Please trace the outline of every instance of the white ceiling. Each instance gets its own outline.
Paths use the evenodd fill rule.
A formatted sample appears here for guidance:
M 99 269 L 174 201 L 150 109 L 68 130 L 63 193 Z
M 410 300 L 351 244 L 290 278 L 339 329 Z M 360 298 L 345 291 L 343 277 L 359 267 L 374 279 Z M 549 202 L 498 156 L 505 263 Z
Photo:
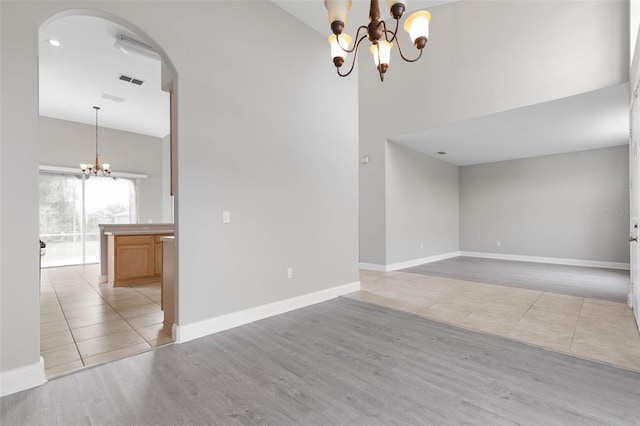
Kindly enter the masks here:
M 141 41 L 137 35 L 110 21 L 88 16 L 68 16 L 53 21 L 42 28 L 40 34 L 40 115 L 88 124 L 95 124 L 94 105 L 101 106 L 99 126 L 164 138 L 169 132 L 169 94 L 160 90 L 161 72 L 160 63 L 144 57 L 125 54 L 113 45 L 120 33 Z M 628 143 L 628 86 L 626 84 L 568 98 L 526 107 L 404 135 L 394 135 L 390 140 L 458 165 L 476 164 L 480 163 L 621 145 Z M 321 34 L 328 35 L 330 31 L 326 10 L 322 0 L 271 0 L 277 5 Z M 367 20 L 369 0 L 354 0 L 346 29 L 353 29 Z M 456 0 L 411 0 L 408 5 L 410 11 L 429 8 Z M 120 73 L 145 81 L 139 86 L 118 80 Z M 49 45 L 46 39 L 56 39 L 64 44 L 58 49 Z M 105 99 L 104 95 L 124 98 L 123 103 Z M 386 2 L 381 1 L 382 15 L 387 17 Z M 445 151 L 448 155 L 438 156 L 437 151 Z
M 95 124 L 95 113 L 93 106 L 100 106 L 99 126 L 164 138 L 169 132 L 169 94 L 161 90 L 161 63 L 148 58 L 126 54 L 113 45 L 120 34 L 142 41 L 136 34 L 112 22 L 95 17 L 75 15 L 57 19 L 41 28 L 39 41 L 40 93 L 40 115 L 49 117 L 88 124 Z M 143 85 L 139 86 L 117 79 L 121 73 L 144 81 Z M 48 38 L 62 42 L 63 47 L 54 47 L 47 43 Z M 124 98 L 123 102 L 105 99 L 103 95 Z
M 628 120 L 629 88 L 628 83 L 592 92 L 459 122 L 406 135 L 396 135 L 389 140 L 457 165 L 466 165 L 593 149 L 628 144 Z M 271 0 L 276 4 L 318 32 L 327 36 L 331 33 L 327 12 L 322 0 Z M 353 35 L 357 26 L 368 22 L 369 0 L 354 0 L 345 31 Z M 431 8 L 458 0 L 431 1 L 425 0 L 412 0 L 408 2 L 408 11 Z M 388 17 L 386 2 L 380 1 L 382 18 Z M 446 151 L 447 155 L 437 155 L 438 151 Z
M 459 166 L 562 153 L 580 151 L 628 144 L 628 125 L 629 84 L 624 84 L 561 99 L 529 106 L 437 127 L 410 134 L 387 139 Z M 438 151 L 445 151 L 447 155 L 438 155 Z

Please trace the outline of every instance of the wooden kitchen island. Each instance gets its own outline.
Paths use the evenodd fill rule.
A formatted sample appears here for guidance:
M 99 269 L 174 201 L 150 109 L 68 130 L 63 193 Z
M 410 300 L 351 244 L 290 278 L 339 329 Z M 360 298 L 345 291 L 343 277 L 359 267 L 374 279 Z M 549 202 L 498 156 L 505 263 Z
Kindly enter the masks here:
M 124 230 L 120 231 L 104 232 L 108 239 L 107 248 L 107 281 L 114 286 L 125 286 L 144 283 L 162 281 L 162 246 L 161 237 L 173 235 L 173 231 L 147 230 Z

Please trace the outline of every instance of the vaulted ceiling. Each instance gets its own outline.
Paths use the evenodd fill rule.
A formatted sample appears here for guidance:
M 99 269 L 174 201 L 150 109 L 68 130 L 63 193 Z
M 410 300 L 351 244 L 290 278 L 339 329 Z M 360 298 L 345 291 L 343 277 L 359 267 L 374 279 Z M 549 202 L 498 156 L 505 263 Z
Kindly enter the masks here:
M 94 105 L 100 106 L 100 126 L 159 137 L 169 134 L 169 95 L 160 89 L 160 63 L 149 58 L 124 53 L 113 45 L 121 34 L 140 40 L 139 36 L 115 23 L 99 18 L 84 16 L 68 16 L 50 22 L 40 29 L 40 114 L 45 116 L 88 124 L 95 123 Z M 628 140 L 628 85 L 623 84 L 568 98 L 553 101 L 411 133 L 390 136 L 390 140 L 434 156 L 443 151 L 447 153 L 438 157 L 457 165 L 472 164 L 625 144 Z M 325 37 L 331 32 L 322 0 L 295 1 L 272 0 L 280 7 Z M 367 20 L 369 2 L 355 0 L 346 25 L 354 28 Z M 409 1 L 409 10 L 437 7 L 452 0 Z M 120 79 L 121 74 L 143 81 L 143 85 L 135 85 Z M 53 47 L 46 41 L 54 39 L 62 42 L 62 47 Z M 387 9 L 383 1 L 380 8 Z
M 96 17 L 73 15 L 56 19 L 41 28 L 39 42 L 40 115 L 49 117 L 88 124 L 95 124 L 95 112 L 92 106 L 100 106 L 99 126 L 164 138 L 169 132 L 169 94 L 161 90 L 161 62 L 142 56 L 128 54 L 113 46 L 120 34 L 139 40 L 136 34 L 115 23 Z M 138 85 L 119 79 L 122 74 L 144 82 Z M 61 47 L 54 47 L 46 40 L 56 40 L 62 43 Z

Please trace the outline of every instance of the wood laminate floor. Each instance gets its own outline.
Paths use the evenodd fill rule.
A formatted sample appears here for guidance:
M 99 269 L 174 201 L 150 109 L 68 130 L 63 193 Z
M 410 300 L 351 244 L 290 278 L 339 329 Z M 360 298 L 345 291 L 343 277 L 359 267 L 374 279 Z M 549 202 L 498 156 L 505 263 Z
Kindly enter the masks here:
M 630 282 L 629 270 L 610 269 L 516 261 L 459 256 L 452 258 L 404 269 L 400 272 L 414 273 L 484 283 L 523 288 L 571 295 L 581 297 L 597 298 L 626 303 Z
M 339 298 L 185 343 L 161 347 L 152 351 L 54 379 L 42 386 L 0 399 L 1 425 L 252 425 L 257 424 L 286 425 L 636 425 L 640 424 L 640 374 L 545 350 L 506 339 L 451 327 L 407 313 L 349 299 Z

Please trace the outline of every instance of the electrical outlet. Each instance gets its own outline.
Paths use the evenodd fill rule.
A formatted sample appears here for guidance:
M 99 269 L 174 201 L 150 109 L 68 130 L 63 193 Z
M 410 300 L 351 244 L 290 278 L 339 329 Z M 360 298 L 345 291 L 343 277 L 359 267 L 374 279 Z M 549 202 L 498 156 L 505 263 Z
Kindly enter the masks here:
M 501 245 L 501 241 L 498 240 L 496 243 L 497 247 L 500 247 Z
M 230 212 L 228 211 L 223 211 L 223 223 L 230 223 Z
M 287 278 L 292 278 L 293 272 L 292 268 L 287 268 Z
M 425 248 L 423 247 L 423 243 L 420 243 L 420 249 L 421 249 Z

